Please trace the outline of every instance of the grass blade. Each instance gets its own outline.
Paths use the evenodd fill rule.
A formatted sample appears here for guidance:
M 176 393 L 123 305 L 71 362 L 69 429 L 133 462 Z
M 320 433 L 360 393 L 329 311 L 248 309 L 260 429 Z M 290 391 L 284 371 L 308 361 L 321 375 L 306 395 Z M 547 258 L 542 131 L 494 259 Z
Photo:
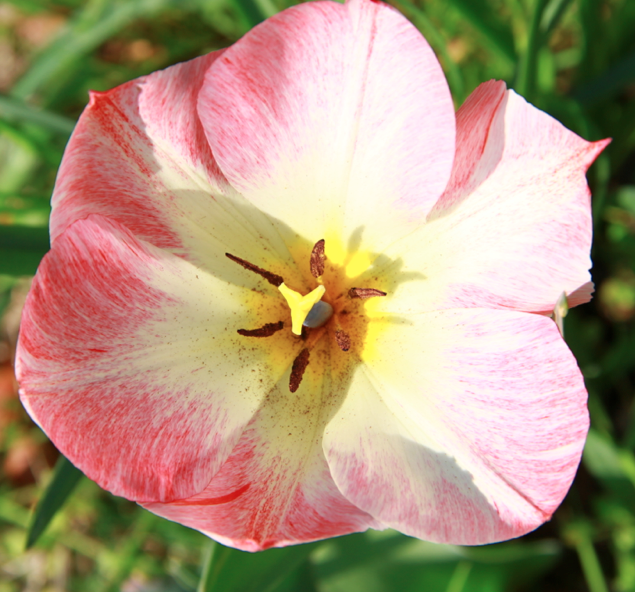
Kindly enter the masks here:
M 206 549 L 203 564 L 202 575 L 197 587 L 197 592 L 211 592 L 213 588 L 212 576 L 214 575 L 214 569 L 216 552 L 220 546 L 215 541 L 211 540 L 207 550 Z
M 205 587 L 199 586 L 198 592 L 274 592 L 279 585 L 296 569 L 304 562 L 320 543 L 311 543 L 269 550 L 257 553 L 250 553 L 236 550 L 228 547 L 218 546 L 214 554 L 213 563 L 206 576 Z
M 49 130 L 69 137 L 74 128 L 75 124 L 73 120 L 58 114 L 43 110 L 38 109 L 29 105 L 23 101 L 10 97 L 0 95 L 0 117 L 10 120 L 18 120 L 22 122 L 35 124 Z
M 594 545 L 592 538 L 591 525 L 586 522 L 570 523 L 564 532 L 564 536 L 577 552 L 587 586 L 590 592 L 608 592 L 608 588 Z
M 540 29 L 543 35 L 546 37 L 554 30 L 569 7 L 572 3 L 572 0 L 551 0 L 545 8 L 540 23 Z
M 245 32 L 255 26 L 259 24 L 268 18 L 276 14 L 278 11 L 271 0 L 232 0 L 232 2 L 239 12 L 243 17 L 244 24 L 246 27 Z
M 45 88 L 47 84 L 73 68 L 81 59 L 135 20 L 142 17 L 149 18 L 171 6 L 178 5 L 174 0 L 138 0 L 130 2 L 118 3 L 113 6 L 105 5 L 103 0 L 94 0 L 89 2 L 73 23 L 68 31 L 47 47 L 26 73 L 14 86 L 11 92 L 13 97 L 24 99 Z
M 574 92 L 573 98 L 581 102 L 586 108 L 592 106 L 604 100 L 612 98 L 616 95 L 629 84 L 635 82 L 635 51 L 633 51 L 600 75 L 585 84 Z
M 457 105 L 461 105 L 466 98 L 465 89 L 465 84 L 461 70 L 450 56 L 445 40 L 437 28 L 424 11 L 415 5 L 410 3 L 405 2 L 396 6 L 410 19 L 426 38 L 433 48 L 440 56 L 447 75 L 453 98 Z
M 83 473 L 73 466 L 64 456 L 60 456 L 56 464 L 52 479 L 36 508 L 27 531 L 26 549 L 31 548 L 43 533 L 52 519 L 68 498 L 83 475 Z
M 48 229 L 44 228 L 0 225 L 0 274 L 15 276 L 25 276 L 34 274 L 42 258 L 49 249 Z
M 538 55 L 545 38 L 540 25 L 542 21 L 544 12 L 550 0 L 536 0 L 536 1 L 530 24 L 526 50 L 519 63 L 515 87 L 516 91 L 529 101 L 532 101 L 535 91 L 537 73 Z
M 494 18 L 494 13 L 488 5 L 481 0 L 449 0 L 448 4 L 452 5 L 462 16 L 466 20 L 479 32 L 488 46 L 496 55 L 496 57 L 508 67 L 513 67 L 517 60 L 514 44 L 512 32 L 502 23 Z

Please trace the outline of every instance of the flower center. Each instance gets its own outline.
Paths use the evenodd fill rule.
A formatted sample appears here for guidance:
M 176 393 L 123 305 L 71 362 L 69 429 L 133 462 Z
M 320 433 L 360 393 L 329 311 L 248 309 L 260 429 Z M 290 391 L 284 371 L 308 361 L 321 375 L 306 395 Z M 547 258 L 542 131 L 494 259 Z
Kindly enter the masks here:
M 386 296 L 385 292 L 372 288 L 347 287 L 334 283 L 335 300 L 330 296 L 327 302 L 323 299 L 327 293 L 322 277 L 325 271 L 325 241 L 322 239 L 316 243 L 312 250 L 309 262 L 311 274 L 319 285 L 305 296 L 288 287 L 281 276 L 270 272 L 236 256 L 226 253 L 227 257 L 244 268 L 257 274 L 278 289 L 289 307 L 291 318 L 291 332 L 304 345 L 292 364 L 289 386 L 290 392 L 295 392 L 299 387 L 309 362 L 311 350 L 324 335 L 331 334 L 334 341 L 342 352 L 348 352 L 353 345 L 359 345 L 354 340 L 360 340 L 364 331 L 354 331 L 356 325 L 365 325 L 364 316 L 359 309 L 359 303 L 369 298 Z M 255 329 L 238 329 L 239 334 L 246 337 L 270 337 L 284 328 L 284 321 L 269 323 Z

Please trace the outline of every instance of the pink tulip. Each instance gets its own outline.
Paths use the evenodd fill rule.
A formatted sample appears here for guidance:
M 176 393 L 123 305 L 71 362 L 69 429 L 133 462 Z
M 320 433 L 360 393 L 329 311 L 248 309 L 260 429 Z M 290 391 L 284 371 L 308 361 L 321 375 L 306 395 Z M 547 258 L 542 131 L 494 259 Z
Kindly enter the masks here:
M 222 543 L 251 551 L 387 526 L 433 542 L 482 544 L 520 536 L 548 520 L 567 492 L 577 468 L 589 423 L 583 378 L 551 315 L 563 291 L 571 306 L 590 300 L 591 211 L 585 171 L 608 142 L 588 143 L 496 81 L 480 85 L 456 114 L 441 67 L 425 40 L 396 10 L 369 0 L 351 0 L 346 4 L 319 2 L 295 6 L 264 22 L 231 47 L 92 95 L 67 148 L 55 187 L 51 225 L 52 247 L 40 266 L 24 311 L 17 361 L 22 401 L 30 414 L 65 456 L 103 488 L 137 502 L 157 514 L 199 530 Z M 313 328 L 301 328 L 312 306 L 321 315 Z

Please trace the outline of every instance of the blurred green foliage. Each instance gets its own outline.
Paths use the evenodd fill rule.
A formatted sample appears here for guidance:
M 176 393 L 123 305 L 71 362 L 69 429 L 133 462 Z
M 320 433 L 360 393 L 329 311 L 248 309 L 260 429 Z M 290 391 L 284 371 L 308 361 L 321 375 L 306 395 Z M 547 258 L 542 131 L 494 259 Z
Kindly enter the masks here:
M 54 473 L 55 451 L 18 405 L 10 365 L 20 308 L 28 283 L 48 245 L 47 223 L 50 196 L 63 149 L 91 89 L 105 90 L 130 79 L 230 44 L 254 25 L 292 3 L 288 0 L 14 0 L 0 3 L 0 310 L 3 314 L 0 359 L 0 592 L 36 591 L 209 592 L 365 592 L 635 591 L 635 415 L 633 407 L 635 356 L 635 6 L 634 0 L 399 0 L 392 3 L 422 31 L 441 59 L 457 105 L 482 81 L 497 77 L 588 140 L 612 137 L 613 142 L 589 172 L 595 215 L 594 274 L 597 290 L 595 301 L 568 314 L 565 334 L 588 382 L 592 426 L 579 473 L 569 495 L 551 522 L 521 540 L 478 548 L 433 545 L 390 532 L 373 532 L 252 555 L 220 546 L 198 533 L 156 517 L 132 504 L 103 492 L 60 458 Z

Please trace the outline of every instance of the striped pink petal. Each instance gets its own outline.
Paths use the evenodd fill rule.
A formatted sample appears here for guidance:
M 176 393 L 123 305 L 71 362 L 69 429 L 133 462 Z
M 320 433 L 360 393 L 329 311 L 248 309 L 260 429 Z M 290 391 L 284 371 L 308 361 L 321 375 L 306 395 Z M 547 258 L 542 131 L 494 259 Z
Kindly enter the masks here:
M 283 331 L 264 342 L 239 336 L 236 329 L 278 320 L 285 311 L 277 302 L 274 288 L 259 294 L 221 281 L 181 259 L 135 238 L 127 229 L 103 217 L 92 216 L 69 227 L 54 243 L 39 269 L 23 313 L 16 368 L 23 404 L 64 455 L 104 488 L 131 499 L 149 501 L 184 498 L 203 490 L 229 455 L 266 394 L 295 356 L 297 347 Z M 273 318 L 259 318 L 254 311 L 264 306 Z M 278 361 L 271 360 L 270 347 L 276 348 Z
M 325 430 L 324 449 L 335 482 L 347 499 L 385 525 L 426 540 L 458 544 L 483 544 L 519 536 L 547 521 L 566 493 L 578 466 L 588 426 L 585 385 L 575 362 L 551 318 L 509 311 L 476 309 L 444 311 L 387 319 L 379 342 L 356 373 L 343 404 Z
M 447 184 L 454 154 L 454 111 L 445 78 L 433 52 L 418 31 L 395 10 L 379 2 L 352 0 L 343 5 L 332 2 L 314 2 L 298 5 L 267 20 L 226 51 L 206 73 L 206 80 L 199 97 L 199 114 L 217 162 L 230 183 L 261 210 L 288 226 L 282 229 L 290 240 L 297 235 L 311 241 L 335 236 L 345 244 L 350 240 L 379 250 L 421 224 Z
M 448 187 L 420 229 L 384 252 L 386 258 L 403 260 L 402 274 L 416 273 L 419 280 L 386 287 L 397 296 L 383 305 L 393 312 L 414 312 L 469 307 L 506 308 L 550 314 L 561 294 L 565 291 L 572 306 L 589 300 L 592 289 L 589 271 L 592 233 L 590 195 L 585 176 L 586 170 L 608 142 L 588 143 L 543 112 L 528 104 L 512 91 L 505 91 L 503 83 L 491 82 L 480 86 L 468 99 L 457 115 L 457 155 Z M 372 269 L 374 276 L 382 270 Z
M 223 52 L 219 51 L 135 80 L 104 93 L 92 93 L 90 102 L 81 117 L 66 150 L 54 191 L 51 236 L 54 241 L 75 221 L 92 214 L 103 215 L 123 225 L 140 238 L 183 257 L 197 265 L 229 278 L 235 267 L 223 254 L 227 251 L 264 259 L 261 264 L 275 259 L 278 264 L 291 261 L 286 245 L 282 242 L 273 222 L 248 203 L 230 187 L 216 164 L 196 111 L 196 103 L 206 72 Z
M 381 528 L 377 521 L 344 498 L 334 483 L 322 451 L 322 443 L 324 428 L 334 404 L 323 367 L 309 364 L 298 392 L 290 393 L 288 388 L 289 374 L 285 375 L 268 395 L 266 405 L 259 410 L 221 470 L 201 493 L 186 499 L 165 503 L 143 504 L 147 509 L 162 516 L 202 531 L 220 542 L 243 550 L 254 551 L 311 541 L 365 530 L 370 526 Z M 323 344 L 311 353 L 313 359 L 329 355 Z

